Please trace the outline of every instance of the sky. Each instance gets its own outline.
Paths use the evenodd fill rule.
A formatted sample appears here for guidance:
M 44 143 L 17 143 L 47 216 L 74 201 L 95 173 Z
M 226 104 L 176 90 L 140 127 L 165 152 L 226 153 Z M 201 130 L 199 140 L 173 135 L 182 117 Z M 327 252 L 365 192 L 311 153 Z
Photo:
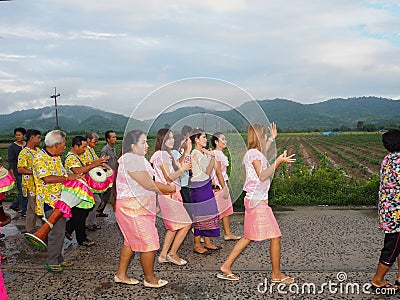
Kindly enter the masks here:
M 175 0 L 171 1 L 151 0 L 142 1 L 128 0 L 15 0 L 0 2 L 0 114 L 7 114 L 13 111 L 55 105 L 50 97 L 57 86 L 58 105 L 86 105 L 129 116 L 136 106 L 147 96 L 159 88 L 172 82 L 195 77 L 215 78 L 238 86 L 258 100 L 283 98 L 302 103 L 313 103 L 335 98 L 375 96 L 400 100 L 400 1 L 316 0 L 269 1 L 265 0 Z M 142 113 L 143 118 L 151 116 L 155 107 L 164 105 L 161 97 L 158 103 L 151 102 Z M 249 99 L 234 99 L 232 104 L 237 105 Z

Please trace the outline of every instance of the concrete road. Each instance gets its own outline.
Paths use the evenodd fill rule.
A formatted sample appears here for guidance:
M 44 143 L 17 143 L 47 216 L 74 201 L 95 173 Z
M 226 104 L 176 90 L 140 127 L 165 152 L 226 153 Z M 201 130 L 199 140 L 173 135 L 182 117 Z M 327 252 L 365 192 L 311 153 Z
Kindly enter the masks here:
M 75 239 L 71 241 L 65 240 L 65 258 L 76 265 L 59 274 L 49 272 L 42 266 L 47 253 L 35 249 L 27 243 L 21 233 L 24 229 L 24 220 L 12 212 L 14 220 L 1 230 L 7 235 L 0 242 L 0 251 L 9 257 L 1 266 L 9 298 L 21 300 L 28 299 L 193 299 L 379 299 L 381 296 L 371 295 L 368 284 L 374 273 L 383 243 L 383 235 L 376 227 L 377 211 L 372 207 L 291 207 L 274 210 L 283 235 L 282 240 L 281 265 L 284 272 L 296 278 L 296 283 L 288 286 L 271 286 L 271 263 L 269 257 L 269 241 L 255 242 L 248 247 L 233 266 L 234 271 L 242 279 L 236 283 L 215 278 L 219 268 L 236 242 L 224 241 L 222 237 L 214 239 L 216 244 L 222 245 L 223 249 L 208 256 L 203 256 L 193 252 L 193 235 L 189 233 L 180 250 L 180 256 L 190 262 L 185 266 L 177 266 L 170 264 L 155 264 L 156 274 L 171 283 L 160 289 L 145 288 L 142 283 L 135 286 L 129 286 L 113 283 L 113 277 L 117 268 L 120 250 L 123 240 L 110 207 L 106 208 L 109 218 L 97 218 L 103 229 L 88 233 L 90 238 L 96 241 L 96 246 L 89 248 L 78 247 Z M 143 277 L 138 254 L 130 264 L 129 275 L 143 282 Z M 236 213 L 231 218 L 232 231 L 240 236 L 243 232 L 243 213 Z M 397 267 L 395 265 L 386 278 L 393 283 L 396 278 Z M 157 224 L 162 242 L 165 231 L 162 220 L 158 218 Z

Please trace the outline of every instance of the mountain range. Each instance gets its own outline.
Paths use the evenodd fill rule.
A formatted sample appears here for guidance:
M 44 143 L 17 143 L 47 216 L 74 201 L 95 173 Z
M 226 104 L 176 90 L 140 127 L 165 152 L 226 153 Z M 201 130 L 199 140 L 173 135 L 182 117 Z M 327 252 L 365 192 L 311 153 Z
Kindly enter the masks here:
M 400 120 L 400 100 L 375 97 L 358 97 L 345 99 L 332 99 L 322 102 L 310 104 L 303 104 L 285 99 L 263 100 L 257 101 L 260 106 L 256 106 L 254 102 L 246 102 L 236 109 L 224 111 L 211 110 L 200 107 L 183 107 L 171 112 L 164 113 L 153 120 L 141 120 L 130 119 L 130 128 L 145 129 L 150 128 L 152 133 L 163 127 L 172 127 L 180 121 L 184 119 L 189 126 L 204 126 L 207 131 L 222 130 L 222 121 L 242 131 L 247 129 L 249 123 L 241 114 L 248 116 L 261 107 L 271 122 L 277 123 L 279 129 L 283 131 L 293 131 L 328 130 L 344 127 L 355 128 L 360 120 L 365 124 L 373 124 L 377 127 L 394 127 L 399 128 Z M 97 132 L 103 132 L 110 129 L 120 132 L 124 131 L 129 118 L 121 114 L 117 114 L 86 106 L 78 106 L 58 105 L 59 125 L 64 131 L 71 132 L 93 130 Z M 44 131 L 55 129 L 55 108 L 50 106 L 39 109 L 22 110 L 7 114 L 0 115 L 0 131 L 5 134 L 12 133 L 13 128 L 21 126 L 27 128 L 34 128 Z

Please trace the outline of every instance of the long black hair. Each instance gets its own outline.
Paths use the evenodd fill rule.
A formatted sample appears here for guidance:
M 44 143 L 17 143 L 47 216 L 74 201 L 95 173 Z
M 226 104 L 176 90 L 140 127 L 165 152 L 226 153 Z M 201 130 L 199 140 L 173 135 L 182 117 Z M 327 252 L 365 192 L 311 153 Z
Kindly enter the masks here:
M 157 135 L 154 152 L 162 150 L 167 151 L 171 159 L 172 164 L 174 171 L 176 171 L 180 168 L 177 165 L 173 156 L 170 149 L 167 149 L 165 146 L 165 142 L 167 138 L 168 140 L 168 136 L 171 131 L 170 129 L 166 128 L 162 128 L 158 130 Z
M 131 149 L 132 144 L 137 144 L 140 138 L 140 136 L 144 134 L 144 132 L 140 130 L 132 130 L 127 133 L 126 134 L 123 139 L 122 150 L 122 154 L 124 154 L 132 151 Z

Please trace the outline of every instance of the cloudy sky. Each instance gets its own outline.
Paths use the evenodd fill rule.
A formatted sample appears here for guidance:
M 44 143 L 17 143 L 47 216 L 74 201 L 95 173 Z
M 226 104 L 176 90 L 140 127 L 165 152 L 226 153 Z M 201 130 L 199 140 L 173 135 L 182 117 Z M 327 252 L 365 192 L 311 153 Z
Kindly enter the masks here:
M 56 86 L 61 95 L 58 99 L 59 104 L 89 105 L 108 111 L 129 115 L 136 104 L 154 90 L 170 82 L 191 77 L 210 77 L 228 81 L 239 86 L 258 99 L 286 98 L 303 103 L 314 103 L 337 97 L 376 96 L 400 100 L 400 1 L 326 0 L 322 1 L 304 0 L 271 1 L 263 0 L 175 0 L 171 1 L 151 0 L 142 1 L 128 0 L 15 0 L 0 2 L 0 90 L 1 114 L 29 108 L 38 108 L 53 104 L 50 98 Z

